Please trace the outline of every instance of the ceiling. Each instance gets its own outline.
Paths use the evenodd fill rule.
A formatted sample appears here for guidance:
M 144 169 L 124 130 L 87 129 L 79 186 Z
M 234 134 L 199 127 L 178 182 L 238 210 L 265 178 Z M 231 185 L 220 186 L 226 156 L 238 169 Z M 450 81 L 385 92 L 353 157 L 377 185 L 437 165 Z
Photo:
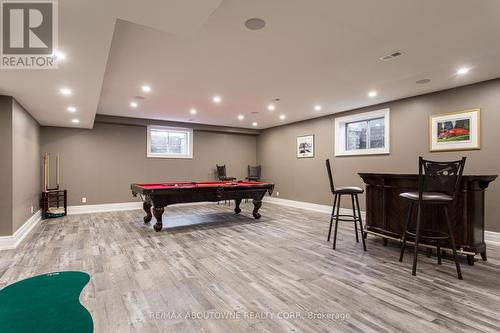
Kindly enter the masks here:
M 254 128 L 264 128 L 500 77 L 500 19 L 500 2 L 496 0 L 473 1 L 463 0 L 383 0 L 375 1 L 353 0 L 224 0 L 144 0 L 140 2 L 130 0 L 82 1 L 59 1 L 60 30 L 59 45 L 67 57 L 58 70 L 0 70 L 0 93 L 15 96 L 42 125 L 92 127 L 96 113 L 110 115 L 252 128 L 253 121 L 259 124 Z M 245 20 L 254 16 L 266 20 L 264 30 L 252 31 L 245 28 Z M 403 52 L 402 56 L 388 62 L 380 61 L 380 57 L 397 50 Z M 75 93 L 67 98 L 58 93 L 61 86 L 71 87 Z M 267 106 L 275 97 L 280 99 L 274 111 L 267 110 Z M 456 70 L 462 67 L 471 69 L 466 75 L 457 75 Z M 73 115 L 65 110 L 72 104 L 79 110 Z M 140 90 L 145 83 L 153 90 L 147 94 Z M 211 100 L 216 94 L 223 99 L 218 105 Z M 415 84 L 420 79 L 432 79 L 428 84 Z M 377 97 L 368 97 L 368 91 L 377 91 Z M 81 122 L 76 125 L 70 122 L 76 116 Z M 314 111 L 314 105 L 322 105 L 322 111 Z M 129 106 L 132 101 L 139 103 L 137 109 Z M 196 115 L 189 114 L 192 107 L 198 111 Z

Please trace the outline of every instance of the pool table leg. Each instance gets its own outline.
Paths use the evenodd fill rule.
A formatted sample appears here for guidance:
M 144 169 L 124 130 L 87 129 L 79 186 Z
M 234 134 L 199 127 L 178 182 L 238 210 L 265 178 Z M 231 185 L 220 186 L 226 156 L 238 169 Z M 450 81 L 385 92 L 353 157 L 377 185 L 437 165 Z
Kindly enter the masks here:
M 258 211 L 262 205 L 262 202 L 263 201 L 254 199 L 253 201 L 254 207 L 253 211 L 253 215 L 255 219 L 260 219 L 261 216 L 259 212 L 258 214 Z
M 239 207 L 242 200 L 243 199 L 235 199 L 235 208 L 234 210 L 235 214 L 239 214 L 241 211 L 240 207 Z
M 162 216 L 164 212 L 164 207 L 156 208 L 158 207 L 153 207 L 152 210 L 153 210 L 153 214 L 157 221 L 154 226 L 154 230 L 158 232 L 162 230 Z
M 144 215 L 144 223 L 148 223 L 152 220 L 152 216 L 151 209 L 152 205 L 150 201 L 144 201 L 143 204 L 143 210 L 145 211 L 146 215 L 145 217 Z

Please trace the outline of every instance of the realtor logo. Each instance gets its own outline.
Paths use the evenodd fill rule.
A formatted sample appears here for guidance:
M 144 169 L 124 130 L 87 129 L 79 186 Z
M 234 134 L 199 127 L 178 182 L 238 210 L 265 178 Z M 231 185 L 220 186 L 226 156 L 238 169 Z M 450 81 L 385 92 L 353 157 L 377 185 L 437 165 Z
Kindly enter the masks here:
M 43 0 L 22 1 L 4 0 L 0 0 L 1 8 L 1 33 L 0 68 L 5 69 L 57 69 L 57 57 L 53 54 L 57 49 L 57 1 Z

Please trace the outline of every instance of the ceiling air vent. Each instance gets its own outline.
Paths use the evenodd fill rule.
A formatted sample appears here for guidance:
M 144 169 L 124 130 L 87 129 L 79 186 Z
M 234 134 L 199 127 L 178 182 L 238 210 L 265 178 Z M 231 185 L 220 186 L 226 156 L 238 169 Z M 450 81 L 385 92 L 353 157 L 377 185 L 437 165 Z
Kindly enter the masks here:
M 391 53 L 383 56 L 379 58 L 380 60 L 385 61 L 389 61 L 401 56 L 403 53 L 400 51 L 395 51 Z

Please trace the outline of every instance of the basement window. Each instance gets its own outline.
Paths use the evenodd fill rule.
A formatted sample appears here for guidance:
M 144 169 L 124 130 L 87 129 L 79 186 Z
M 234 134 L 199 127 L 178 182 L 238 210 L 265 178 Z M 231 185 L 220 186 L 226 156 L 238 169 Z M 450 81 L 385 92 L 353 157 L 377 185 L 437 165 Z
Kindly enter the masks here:
M 147 126 L 147 157 L 152 158 L 183 158 L 188 159 L 193 158 L 193 130 L 186 128 L 154 126 Z
M 335 156 L 367 155 L 372 154 L 387 154 L 390 152 L 389 147 L 390 113 L 390 109 L 384 109 L 350 116 L 335 118 L 335 131 L 336 135 L 335 152 Z

